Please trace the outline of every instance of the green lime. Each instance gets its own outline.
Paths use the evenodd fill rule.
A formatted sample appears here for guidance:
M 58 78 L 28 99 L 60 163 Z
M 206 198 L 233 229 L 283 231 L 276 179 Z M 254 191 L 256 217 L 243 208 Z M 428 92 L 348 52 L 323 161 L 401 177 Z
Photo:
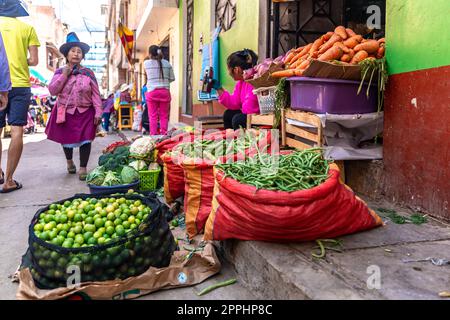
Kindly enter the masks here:
M 58 236 L 58 234 L 57 230 L 53 230 L 49 232 L 49 240 L 52 240 Z
M 66 238 L 60 235 L 59 234 L 56 238 L 58 242 L 58 245 L 61 246 L 62 244 L 66 239 Z
M 145 215 L 141 212 L 139 212 L 136 216 L 137 219 L 142 220 L 143 219 L 143 215 Z
M 73 219 L 73 221 L 78 222 L 82 222 L 83 218 L 82 220 L 82 215 L 78 213 L 76 214 L 75 215 Z
M 90 232 L 94 233 L 96 230 L 96 229 L 95 225 L 90 224 L 86 224 L 84 227 L 84 231 L 86 232 Z
M 122 225 L 126 230 L 130 229 L 131 224 L 129 223 L 131 222 L 126 221 L 122 223 Z
M 69 232 L 70 228 L 70 225 L 68 224 L 64 224 L 61 231 L 64 231 Z
M 68 210 L 66 214 L 69 220 L 73 220 L 75 216 L 75 211 L 73 210 Z
M 84 244 L 84 237 L 82 235 L 78 234 L 75 238 L 75 243 L 76 243 L 80 245 Z
M 68 239 L 71 238 L 69 239 L 74 239 L 76 235 L 75 232 L 71 231 L 68 233 L 66 238 Z
M 142 204 L 143 203 L 139 200 L 138 200 L 134 202 L 134 206 L 137 207 L 141 206 Z
M 102 227 L 100 228 L 96 231 L 103 235 L 104 234 L 106 233 L 106 228 L 104 227 Z
M 93 237 L 89 238 L 89 239 L 87 243 L 89 244 L 87 245 L 96 245 L 97 243 L 97 239 L 96 239 Z
M 56 204 L 52 204 L 49 206 L 50 210 L 57 210 L 57 205 Z
M 106 229 L 106 233 L 111 236 L 113 233 L 114 235 L 115 230 L 116 229 L 112 226 L 108 226 Z
M 89 217 L 93 218 L 97 213 L 96 211 L 92 210 L 93 211 L 89 211 L 88 216 Z
M 101 233 L 97 231 L 97 233 L 96 231 L 93 236 L 97 241 L 101 236 L 102 238 L 102 234 Z
M 44 217 L 44 221 L 47 223 L 49 223 L 54 220 L 54 215 L 46 214 Z
M 114 227 L 114 223 L 111 221 L 106 221 L 104 227 L 107 228 L 112 226 L 113 227 Z
M 137 225 L 135 224 L 131 224 L 130 227 L 131 230 L 133 230 L 137 228 Z
M 90 238 L 93 236 L 93 232 L 85 232 L 83 235 L 83 236 L 86 243 L 89 239 Z
M 117 225 L 119 226 L 116 226 L 115 230 L 117 235 L 120 237 L 124 236 L 126 232 L 125 233 L 125 228 L 121 225 Z
M 126 214 L 122 214 L 120 217 L 121 220 L 123 221 L 127 221 L 128 220 L 128 216 Z
M 34 227 L 34 231 L 37 231 L 42 232 L 44 230 L 44 226 L 41 224 L 36 224 Z
M 88 217 L 87 214 L 83 214 L 85 213 L 81 214 L 83 221 Z
M 93 217 L 94 221 L 98 219 L 101 219 L 102 218 L 100 214 L 97 214 Z
M 94 221 L 93 217 L 90 217 L 90 216 L 86 218 L 85 221 L 86 224 L 94 224 L 95 219 Z
M 134 216 L 130 216 L 128 219 L 128 222 L 131 224 L 135 223 L 136 219 Z
M 76 234 L 81 234 L 83 231 L 83 227 L 78 225 L 74 227 L 74 231 L 72 231 Z
M 106 243 L 106 239 L 103 237 L 99 237 L 97 241 L 98 241 L 98 245 L 104 245 Z
M 98 200 L 94 198 L 95 199 L 92 199 L 89 201 L 91 205 L 96 205 L 98 202 Z
M 46 223 L 48 224 L 45 224 L 43 230 L 45 231 L 49 231 L 53 229 L 53 227 L 50 223 Z
M 103 238 L 108 239 L 112 238 L 109 236 L 111 235 L 109 235 L 106 233 L 104 233 L 103 236 Z
M 40 231 L 36 231 L 34 232 L 37 237 L 40 238 L 40 236 L 42 232 Z
M 67 231 L 63 230 L 62 229 L 59 233 L 59 235 L 65 238 L 67 237 L 68 233 Z
M 117 219 L 114 221 L 114 225 L 117 226 L 121 225 L 122 224 L 122 220 L 121 219 Z
M 66 208 L 71 206 L 71 202 L 70 201 L 66 201 L 65 203 L 64 201 L 64 207 L 66 207 Z
M 99 218 L 95 220 L 95 224 L 94 222 L 96 228 L 100 228 L 104 226 L 104 222 L 103 219 Z
M 141 220 L 137 219 L 135 219 L 135 224 L 139 226 L 141 224 Z
M 146 220 L 148 218 L 149 214 L 144 214 L 143 219 L 144 220 Z
M 72 248 L 73 244 L 73 243 L 66 240 L 62 245 L 62 247 L 67 248 Z
M 116 218 L 115 214 L 114 213 L 110 213 L 107 215 L 107 219 L 110 221 L 114 221 Z

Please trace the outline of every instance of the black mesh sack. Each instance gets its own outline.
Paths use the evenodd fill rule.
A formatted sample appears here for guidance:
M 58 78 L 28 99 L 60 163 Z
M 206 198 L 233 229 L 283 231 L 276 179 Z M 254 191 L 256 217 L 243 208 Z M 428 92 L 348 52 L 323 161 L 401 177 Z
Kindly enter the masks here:
M 75 197 L 55 203 L 63 205 L 67 201 L 110 198 L 124 198 L 128 200 L 140 200 L 143 205 L 151 209 L 150 215 L 142 221 L 138 227 L 125 235 L 112 240 L 106 244 L 77 248 L 65 248 L 45 241 L 36 236 L 34 227 L 39 221 L 41 214 L 49 210 L 49 206 L 38 211 L 34 217 L 29 228 L 29 248 L 27 253 L 22 259 L 22 268 L 29 268 L 39 289 L 52 289 L 72 285 L 74 270 L 79 274 L 81 283 L 114 280 L 118 279 L 122 280 L 142 274 L 151 267 L 162 268 L 169 266 L 173 254 L 177 247 L 176 243 L 166 219 L 164 205 L 155 198 L 136 195 L 99 196 L 95 195 L 76 195 Z

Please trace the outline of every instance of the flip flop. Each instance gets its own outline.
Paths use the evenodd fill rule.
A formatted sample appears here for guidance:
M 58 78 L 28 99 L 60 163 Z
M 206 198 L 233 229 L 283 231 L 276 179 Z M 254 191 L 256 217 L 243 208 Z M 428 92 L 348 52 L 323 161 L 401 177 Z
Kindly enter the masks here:
M 5 194 L 13 192 L 19 190 L 23 188 L 23 185 L 20 183 L 14 180 L 14 182 L 16 185 L 16 187 L 11 189 L 6 190 L 2 190 L 0 193 Z
M 79 176 L 79 180 L 82 181 L 86 181 L 87 179 L 88 174 L 80 174 Z
M 0 180 L 0 185 L 1 185 L 5 183 L 4 177 L 5 179 L 4 173 L 5 172 L 1 171 L 2 177 Z
M 68 167 L 68 173 L 71 174 L 76 174 L 77 170 L 76 166 L 75 165 L 71 167 Z

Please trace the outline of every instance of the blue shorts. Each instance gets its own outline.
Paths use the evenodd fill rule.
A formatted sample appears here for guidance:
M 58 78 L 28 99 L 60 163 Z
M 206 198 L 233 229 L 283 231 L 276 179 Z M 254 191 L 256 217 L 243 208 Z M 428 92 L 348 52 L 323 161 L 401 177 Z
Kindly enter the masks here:
M 31 88 L 22 88 L 16 87 L 9 91 L 8 98 L 8 104 L 6 109 L 0 112 L 0 128 L 4 128 L 6 125 L 6 119 L 8 119 L 8 125 L 13 126 L 26 126 L 28 122 L 28 112 L 31 100 Z

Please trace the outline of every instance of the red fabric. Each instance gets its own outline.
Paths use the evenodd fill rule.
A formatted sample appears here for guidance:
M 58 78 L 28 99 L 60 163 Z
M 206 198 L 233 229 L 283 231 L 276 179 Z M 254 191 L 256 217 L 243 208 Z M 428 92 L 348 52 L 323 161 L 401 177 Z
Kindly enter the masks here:
M 173 137 L 160 143 L 155 147 L 158 151 L 157 162 L 162 165 L 164 164 L 162 157 L 166 152 L 169 152 L 173 150 L 178 144 L 186 142 L 192 142 L 195 136 L 191 133 L 184 133 Z
M 184 173 L 183 168 L 179 165 L 174 163 L 170 157 L 166 155 L 162 157 L 164 164 L 164 172 L 165 176 L 164 183 L 164 194 L 166 202 L 169 205 L 173 203 L 179 198 L 183 196 L 185 191 L 185 184 Z
M 216 173 L 216 181 L 217 185 L 213 201 L 213 208 L 205 229 L 205 240 L 225 240 L 230 239 L 285 242 L 294 241 L 307 241 L 328 238 L 333 238 L 366 230 L 382 225 L 382 221 L 362 200 L 355 196 L 352 190 L 339 181 L 340 174 L 339 170 L 332 168 L 329 180 L 314 189 L 290 193 L 259 190 L 252 186 L 244 185 L 230 178 L 223 179 L 224 175 L 221 171 Z

